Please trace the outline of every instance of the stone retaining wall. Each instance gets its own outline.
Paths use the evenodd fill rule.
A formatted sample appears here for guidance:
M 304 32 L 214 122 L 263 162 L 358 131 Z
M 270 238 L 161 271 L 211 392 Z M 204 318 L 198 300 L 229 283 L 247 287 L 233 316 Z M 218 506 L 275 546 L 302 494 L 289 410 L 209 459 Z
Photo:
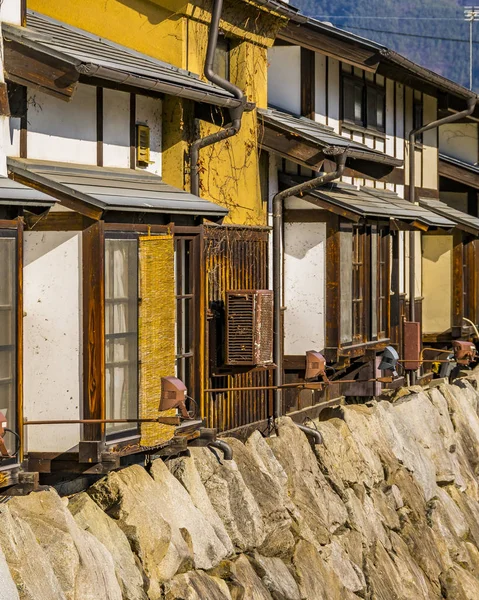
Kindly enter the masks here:
M 279 435 L 265 440 L 257 431 L 244 443 L 231 438 L 235 461 L 223 461 L 221 455 L 204 448 L 191 449 L 191 456 L 154 462 L 149 472 L 137 465 L 110 474 L 86 491 L 69 498 L 62 498 L 52 489 L 0 504 L 0 600 L 359 600 L 479 600 L 479 374 L 449 385 L 443 383 L 425 390 L 415 388 L 378 402 L 341 407 L 334 418 L 316 423 L 325 444 L 312 448 L 307 438 L 287 417 L 280 420 Z

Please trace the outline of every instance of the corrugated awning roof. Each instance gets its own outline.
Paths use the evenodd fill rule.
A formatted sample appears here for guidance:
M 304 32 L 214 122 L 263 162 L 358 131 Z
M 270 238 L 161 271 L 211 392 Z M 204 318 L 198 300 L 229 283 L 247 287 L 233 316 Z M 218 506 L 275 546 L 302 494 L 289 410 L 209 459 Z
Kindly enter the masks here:
M 195 74 L 138 52 L 36 12 L 29 10 L 27 14 L 27 28 L 4 23 L 2 29 L 5 42 L 13 41 L 45 55 L 71 64 L 79 75 L 112 81 L 118 84 L 192 99 L 201 102 L 230 107 L 238 106 L 239 102 L 228 92 L 214 85 L 203 81 Z M 8 74 L 9 68 L 7 60 L 6 69 Z
M 261 126 L 259 130 L 259 142 L 262 148 L 316 171 L 322 170 L 323 161 L 347 151 L 346 167 L 360 174 L 377 179 L 386 176 L 395 168 L 403 166 L 403 161 L 375 150 L 335 133 L 333 129 L 305 117 L 296 116 L 276 109 L 258 109 L 258 116 Z
M 457 227 L 474 235 L 479 235 L 479 218 L 470 215 L 452 207 L 441 201 L 436 199 L 426 198 L 419 198 L 419 204 L 438 215 L 448 219 L 453 220 L 457 223 Z
M 388 164 L 392 166 L 402 166 L 403 162 L 401 160 L 369 148 L 365 145 L 336 134 L 332 128 L 321 124 L 308 118 L 289 114 L 276 109 L 271 108 L 269 109 L 258 109 L 258 113 L 265 124 L 270 125 L 285 132 L 294 134 L 302 139 L 318 146 L 318 147 L 330 150 L 336 148 L 340 150 L 348 149 L 348 153 L 351 157 L 365 159 Z
M 0 178 L 0 205 L 10 205 L 21 206 L 27 209 L 32 208 L 50 207 L 57 203 L 57 200 L 46 194 L 19 183 L 7 178 Z
M 306 193 L 304 199 L 320 207 L 329 204 L 337 208 L 337 213 L 346 216 L 356 216 L 358 221 L 361 218 L 395 219 L 410 222 L 417 221 L 429 227 L 451 228 L 455 226 L 455 222 L 401 198 L 393 192 L 366 187 L 358 188 L 352 185 L 343 183 L 333 183 Z M 280 179 L 283 184 L 289 187 L 297 183 L 291 176 L 281 175 Z
M 164 183 L 159 176 L 143 171 L 127 169 L 99 167 L 44 161 L 8 158 L 8 167 L 11 177 L 44 190 L 61 200 L 69 200 L 81 203 L 96 210 L 98 214 L 109 211 L 148 212 L 189 215 L 212 218 L 222 218 L 229 212 L 225 208 Z

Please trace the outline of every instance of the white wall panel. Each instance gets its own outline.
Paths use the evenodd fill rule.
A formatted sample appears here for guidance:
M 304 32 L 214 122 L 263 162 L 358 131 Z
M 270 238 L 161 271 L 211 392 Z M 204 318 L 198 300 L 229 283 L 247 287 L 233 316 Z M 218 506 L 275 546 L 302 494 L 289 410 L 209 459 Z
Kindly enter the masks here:
M 268 51 L 268 103 L 282 109 L 299 115 L 301 111 L 301 50 L 299 46 L 275 46 Z
M 21 0 L 2 0 L 0 3 L 0 20 L 12 24 L 21 25 Z
M 142 123 L 147 125 L 150 129 L 150 164 L 145 170 L 161 176 L 162 170 L 162 100 L 136 95 L 136 117 L 137 123 Z
M 326 80 L 326 74 L 327 70 L 326 65 L 326 56 L 320 53 L 316 53 L 315 56 L 315 120 L 320 123 L 326 124 L 327 120 L 326 115 L 326 95 L 327 91 Z
M 86 164 L 92 165 L 96 164 L 96 88 L 92 86 L 79 85 L 71 101 L 67 102 L 29 88 L 28 101 L 28 125 L 27 144 L 28 158 Z
M 440 152 L 469 164 L 474 164 L 478 162 L 478 150 L 479 146 L 478 139 L 478 127 L 477 123 L 453 123 L 439 127 L 439 144 Z
M 82 310 L 81 273 L 81 235 L 77 232 L 41 232 L 29 231 L 24 234 L 24 409 L 26 419 L 78 419 L 81 413 L 82 379 L 81 325 Z M 63 425 L 59 426 L 31 426 L 27 432 L 27 450 L 32 451 L 65 451 L 78 444 L 80 431 L 79 425 Z
M 340 103 L 340 64 L 338 60 L 330 58 L 328 58 L 328 117 L 327 124 L 333 128 L 336 133 L 339 133 Z
M 285 353 L 291 355 L 304 354 L 308 349 L 322 350 L 325 345 L 325 261 L 326 227 L 325 223 L 284 223 L 284 278 L 285 282 L 284 299 Z
M 114 90 L 104 89 L 103 139 L 103 160 L 104 166 L 109 167 L 130 168 L 130 94 Z

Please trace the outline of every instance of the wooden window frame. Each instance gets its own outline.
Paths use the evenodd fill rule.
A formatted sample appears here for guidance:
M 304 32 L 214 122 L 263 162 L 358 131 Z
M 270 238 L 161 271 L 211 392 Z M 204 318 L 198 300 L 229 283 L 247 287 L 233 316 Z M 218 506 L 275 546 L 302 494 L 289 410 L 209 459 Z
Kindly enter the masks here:
M 186 385 L 190 396 L 197 395 L 198 384 L 196 375 L 197 369 L 198 348 L 197 344 L 198 328 L 198 307 L 199 295 L 197 271 L 197 261 L 199 254 L 200 235 L 178 235 L 174 237 L 175 257 L 175 289 L 176 311 L 176 352 L 175 356 L 177 375 Z M 200 401 L 195 399 L 199 410 Z M 182 309 L 189 303 L 189 309 Z M 184 318 L 188 314 L 188 321 Z
M 14 259 L 13 286 L 13 301 L 11 309 L 15 320 L 14 327 L 14 363 L 13 367 L 14 389 L 14 397 L 13 401 L 14 407 L 15 423 L 7 416 L 8 426 L 18 433 L 20 440 L 20 449 L 19 456 L 14 459 L 0 461 L 0 471 L 11 468 L 19 464 L 23 458 L 23 332 L 23 233 L 24 225 L 21 219 L 12 221 L 0 221 L 0 238 L 7 237 L 14 239 L 15 250 Z M 8 447 L 10 440 L 6 440 Z
M 347 73 L 341 73 L 341 119 L 345 126 L 350 125 L 385 134 L 386 106 L 386 88 L 364 79 L 359 78 Z M 346 115 L 345 106 L 345 85 L 353 85 L 355 90 L 358 89 L 361 95 L 361 118 L 350 117 Z M 369 109 L 374 95 L 376 98 L 381 98 L 382 106 L 382 124 L 377 124 L 377 118 L 373 121 L 369 116 Z M 377 116 L 377 107 L 376 109 L 376 118 Z

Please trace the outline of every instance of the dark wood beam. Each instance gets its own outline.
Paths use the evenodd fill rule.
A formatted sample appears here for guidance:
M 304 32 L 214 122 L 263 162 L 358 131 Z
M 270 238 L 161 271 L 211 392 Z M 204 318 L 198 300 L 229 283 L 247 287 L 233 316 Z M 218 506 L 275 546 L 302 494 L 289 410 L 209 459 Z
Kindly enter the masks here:
M 302 47 L 300 60 L 301 62 L 301 115 L 314 120 L 315 112 L 315 52 Z
M 304 26 L 300 26 L 290 23 L 277 34 L 279 39 L 308 49 L 315 52 L 319 52 L 343 62 L 353 65 L 370 72 L 376 72 L 378 65 L 378 56 L 377 52 L 361 48 L 357 45 L 337 39 L 330 35 L 309 29 Z
M 98 221 L 91 225 L 83 232 L 82 241 L 83 283 L 83 419 L 105 419 L 105 400 L 104 396 L 105 378 L 105 316 L 104 265 L 104 231 L 102 222 Z M 83 425 L 83 441 L 102 441 L 104 434 L 104 425 L 100 424 Z
M 4 58 L 5 78 L 21 85 L 36 87 L 47 93 L 64 100 L 68 101 L 74 93 L 79 78 L 79 74 L 72 64 L 60 60 L 11 40 L 6 39 L 4 43 Z
M 479 174 L 473 172 L 465 168 L 460 167 L 443 160 L 439 160 L 439 168 L 438 166 L 439 176 L 461 183 L 476 189 L 479 189 Z

